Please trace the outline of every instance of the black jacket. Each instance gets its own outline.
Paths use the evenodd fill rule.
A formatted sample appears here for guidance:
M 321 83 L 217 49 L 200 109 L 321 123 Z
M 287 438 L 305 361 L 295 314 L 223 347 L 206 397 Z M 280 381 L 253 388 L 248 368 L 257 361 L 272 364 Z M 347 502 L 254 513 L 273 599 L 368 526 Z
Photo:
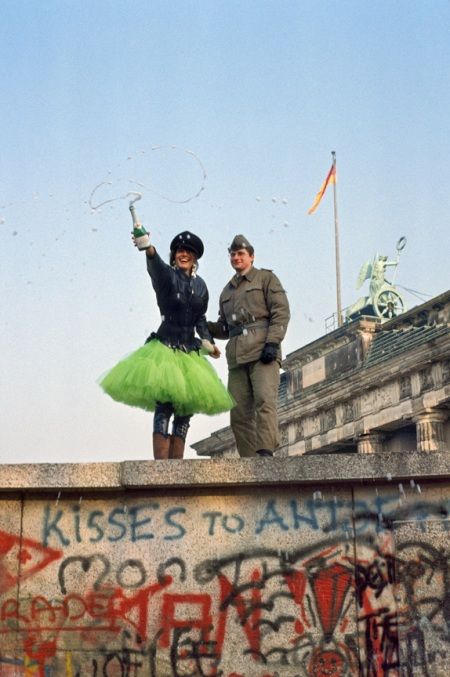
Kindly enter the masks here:
M 156 333 L 156 337 L 166 345 L 187 351 L 198 350 L 201 344 L 200 340 L 195 337 L 195 330 L 202 339 L 213 340 L 207 326 L 205 314 L 207 309 L 209 296 L 206 285 L 202 278 L 195 276 L 189 277 L 179 269 L 173 268 L 164 262 L 156 252 L 152 258 L 147 257 L 147 269 L 152 281 L 161 315 L 162 322 Z

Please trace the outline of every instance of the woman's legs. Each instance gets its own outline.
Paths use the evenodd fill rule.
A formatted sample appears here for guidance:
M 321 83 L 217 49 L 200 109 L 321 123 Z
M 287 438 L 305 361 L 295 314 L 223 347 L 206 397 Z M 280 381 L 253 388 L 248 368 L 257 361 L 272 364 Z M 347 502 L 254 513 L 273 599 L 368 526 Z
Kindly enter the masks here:
M 167 460 L 169 457 L 169 451 L 171 439 L 168 433 L 169 423 L 170 418 L 173 412 L 173 406 L 169 403 L 158 403 L 155 410 L 153 425 L 153 451 L 155 460 Z
M 186 437 L 190 424 L 190 420 L 191 416 L 181 416 L 175 415 L 172 427 L 172 434 L 170 439 L 169 458 L 172 459 L 182 459 L 184 454 L 185 442 Z

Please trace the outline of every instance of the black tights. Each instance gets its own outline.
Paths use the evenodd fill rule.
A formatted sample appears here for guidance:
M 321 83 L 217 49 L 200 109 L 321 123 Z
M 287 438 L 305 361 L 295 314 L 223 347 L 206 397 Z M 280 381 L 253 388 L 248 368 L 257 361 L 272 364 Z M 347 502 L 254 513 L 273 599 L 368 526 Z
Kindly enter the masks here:
M 180 416 L 175 414 L 173 405 L 170 403 L 160 403 L 158 402 L 155 409 L 153 428 L 153 433 L 159 433 L 166 437 L 168 436 L 169 423 L 172 413 L 174 416 L 172 426 L 172 435 L 185 440 L 189 429 L 191 416 Z

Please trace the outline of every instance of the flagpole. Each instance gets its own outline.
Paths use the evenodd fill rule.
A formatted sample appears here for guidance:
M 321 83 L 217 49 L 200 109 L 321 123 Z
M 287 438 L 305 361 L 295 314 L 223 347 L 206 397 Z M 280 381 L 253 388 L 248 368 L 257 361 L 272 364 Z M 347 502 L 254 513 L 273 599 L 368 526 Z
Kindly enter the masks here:
M 340 268 L 339 238 L 338 216 L 337 205 L 337 191 L 336 187 L 337 183 L 336 164 L 336 155 L 335 151 L 332 151 L 332 162 L 334 170 L 333 195 L 334 193 L 334 216 L 335 238 L 335 254 L 336 276 L 337 313 L 338 319 L 338 327 L 342 326 L 342 316 L 341 293 Z

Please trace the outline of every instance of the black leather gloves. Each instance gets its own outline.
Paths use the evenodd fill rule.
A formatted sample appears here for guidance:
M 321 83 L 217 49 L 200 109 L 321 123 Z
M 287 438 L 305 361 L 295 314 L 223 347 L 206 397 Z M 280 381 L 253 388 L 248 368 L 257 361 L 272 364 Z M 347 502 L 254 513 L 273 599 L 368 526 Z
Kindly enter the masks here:
M 276 360 L 279 346 L 279 344 L 275 343 L 268 342 L 264 346 L 263 350 L 261 354 L 260 361 L 265 364 L 268 364 Z

